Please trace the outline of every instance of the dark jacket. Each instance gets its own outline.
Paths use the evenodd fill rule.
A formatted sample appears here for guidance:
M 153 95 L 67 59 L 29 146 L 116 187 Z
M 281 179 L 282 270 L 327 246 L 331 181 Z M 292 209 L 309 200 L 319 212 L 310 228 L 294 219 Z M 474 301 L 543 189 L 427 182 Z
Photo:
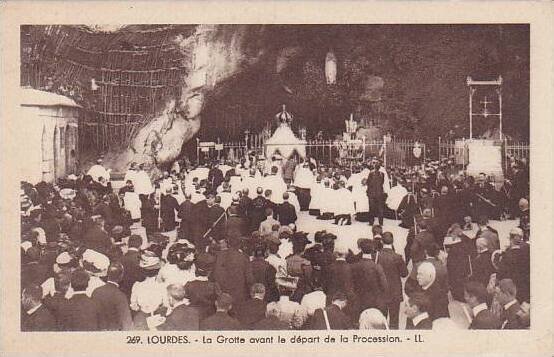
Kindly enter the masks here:
M 368 197 L 376 197 L 378 198 L 384 195 L 383 187 L 384 181 L 384 174 L 378 171 L 374 171 L 369 173 L 367 180 L 367 193 Z
M 186 200 L 182 202 L 179 208 L 178 216 L 181 220 L 180 229 L 180 236 L 187 239 L 191 239 L 192 233 L 192 227 L 194 223 L 194 204 L 190 200 Z
M 21 289 L 23 289 L 31 284 L 40 285 L 48 278 L 49 268 L 48 266 L 39 262 L 31 262 L 21 266 Z
M 54 317 L 50 311 L 43 305 L 36 310 L 31 315 L 24 311 L 21 312 L 21 331 L 54 331 L 58 330 L 58 326 Z
M 509 248 L 503 253 L 502 258 L 499 264 L 497 276 L 497 281 L 508 278 L 512 280 L 516 286 L 517 290 L 517 300 L 521 302 L 525 301 L 530 303 L 530 246 L 526 243 L 521 244 L 521 245 Z
M 216 256 L 216 260 L 213 273 L 214 280 L 219 284 L 223 292 L 229 293 L 233 298 L 233 302 L 235 303 L 243 301 L 249 296 L 249 289 L 254 280 L 249 259 L 245 254 L 234 248 L 230 248 L 225 250 L 218 252 Z
M 176 212 L 179 211 L 179 205 L 177 199 L 172 195 L 168 194 L 168 195 L 162 193 L 160 201 L 160 216 L 162 220 L 163 226 L 164 231 L 170 231 L 174 230 L 176 226 L 176 222 L 175 220 L 176 216 Z
M 501 324 L 497 317 L 489 310 L 483 310 L 478 313 L 473 319 L 468 329 L 499 329 L 501 326 Z
M 129 306 L 129 302 L 125 294 L 114 284 L 109 282 L 104 285 L 95 289 L 92 295 L 92 300 L 98 305 L 100 314 L 100 330 L 117 331 L 123 330 L 127 331 L 133 329 L 133 325 Z
M 355 296 L 354 289 L 354 285 L 352 272 L 351 267 L 346 261 L 340 260 L 335 260 L 329 267 L 329 278 L 326 282 L 325 290 L 329 303 L 331 302 L 330 300 L 336 292 L 340 291 L 346 294 L 349 299 Z
M 239 304 L 235 304 L 232 309 L 234 315 L 240 322 L 245 329 L 252 329 L 253 325 L 258 322 L 265 318 L 266 307 L 267 303 L 265 301 L 257 299 L 249 299 Z
M 396 253 L 391 248 L 384 248 L 377 254 L 377 263 L 382 267 L 385 274 L 388 285 L 388 288 L 386 296 L 386 301 L 391 301 L 394 299 L 398 300 L 398 299 L 402 300 L 403 295 L 402 290 L 402 284 L 401 279 L 409 274 L 402 256 Z
M 363 258 L 351 265 L 354 286 L 354 290 L 357 296 L 359 304 L 359 312 L 369 308 L 383 308 L 386 303 L 385 300 L 388 287 L 386 276 L 381 266 L 376 264 L 370 259 Z
M 240 238 L 245 236 L 247 223 L 245 217 L 241 216 L 238 210 L 238 207 L 232 206 L 227 210 L 227 215 L 228 215 L 225 226 L 225 236 L 227 239 L 234 238 Z
M 96 303 L 90 298 L 82 293 L 78 293 L 71 297 L 65 307 L 65 309 L 60 311 L 60 320 L 63 331 L 95 331 L 99 330 L 100 326 L 101 317 L 99 309 Z
M 124 269 L 124 274 L 123 279 L 120 284 L 121 290 L 126 294 L 127 298 L 130 298 L 132 287 L 135 282 L 144 280 L 145 277 L 143 272 L 139 265 L 141 255 L 140 251 L 130 250 L 125 253 L 125 255 L 120 259 Z
M 285 322 L 280 320 L 276 317 L 275 316 L 271 316 L 263 319 L 257 322 L 252 325 L 252 330 L 288 330 L 290 329 L 289 324 Z
M 91 228 L 86 231 L 84 235 L 84 243 L 86 248 L 94 250 L 101 253 L 106 254 L 109 249 L 111 245 L 111 241 L 107 232 L 101 229 L 98 225 L 94 224 Z
M 225 211 L 220 205 L 215 205 L 208 208 L 208 229 L 212 228 L 208 236 L 210 236 L 217 240 L 225 238 L 225 232 L 226 220 Z
M 167 316 L 165 322 L 157 327 L 158 330 L 169 331 L 199 331 L 199 321 L 200 313 L 198 309 L 192 306 L 183 305 L 179 305 Z
M 296 223 L 297 217 L 296 210 L 294 206 L 288 202 L 283 202 L 278 208 L 278 220 L 282 226 L 286 226 L 292 223 Z
M 254 258 L 250 263 L 254 280 L 253 283 L 261 283 L 265 286 L 266 290 L 266 297 L 268 301 L 276 301 L 279 299 L 279 295 L 275 281 L 276 273 L 276 269 L 270 264 L 262 258 Z
M 238 320 L 231 317 L 228 313 L 224 312 L 216 312 L 216 313 L 205 319 L 200 322 L 200 330 L 207 331 L 212 331 L 235 330 L 242 330 L 243 328 L 241 324 Z
M 216 310 L 215 305 L 216 298 L 222 293 L 219 284 L 209 281 L 193 280 L 185 283 L 185 290 L 191 305 L 198 308 L 201 320 L 215 313 Z
M 495 273 L 495 269 L 492 264 L 491 257 L 491 252 L 485 251 L 476 256 L 472 261 L 472 273 L 470 277 L 470 280 L 481 282 L 483 285 L 487 286 L 489 282 L 491 274 Z
M 341 311 L 339 307 L 333 304 L 326 306 L 325 309 L 331 330 L 342 330 L 351 329 L 352 325 L 351 321 L 345 313 Z M 309 330 L 327 330 L 324 314 L 322 309 L 317 309 L 314 313 L 312 321 L 308 327 Z
M 410 251 L 410 256 L 413 262 L 413 263 L 417 263 L 425 259 L 426 254 L 425 253 L 425 249 L 431 245 L 435 243 L 434 235 L 428 230 L 423 230 L 418 233 L 415 237 L 411 246 Z
M 506 310 L 502 310 L 501 317 L 502 322 L 501 327 L 503 329 L 524 329 L 528 327 L 524 322 L 519 315 L 522 311 L 521 307 L 519 303 L 516 302 Z

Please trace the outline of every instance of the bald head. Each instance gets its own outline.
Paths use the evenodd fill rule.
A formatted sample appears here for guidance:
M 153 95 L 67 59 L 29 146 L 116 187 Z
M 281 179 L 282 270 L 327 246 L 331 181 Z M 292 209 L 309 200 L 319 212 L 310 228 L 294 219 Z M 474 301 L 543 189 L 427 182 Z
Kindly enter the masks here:
M 425 289 L 434 283 L 436 276 L 436 270 L 433 264 L 429 262 L 423 262 L 418 266 L 417 271 L 417 279 L 418 283 L 421 287 Z
M 480 253 L 484 252 L 488 250 L 488 244 L 486 238 L 477 238 L 476 243 L 476 248 L 478 253 Z

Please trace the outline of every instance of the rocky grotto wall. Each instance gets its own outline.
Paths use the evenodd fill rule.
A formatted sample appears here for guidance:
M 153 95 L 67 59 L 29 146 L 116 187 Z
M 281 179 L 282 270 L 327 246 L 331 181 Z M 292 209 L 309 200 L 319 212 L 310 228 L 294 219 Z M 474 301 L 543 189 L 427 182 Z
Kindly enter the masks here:
M 123 27 L 81 26 L 22 26 L 22 84 L 70 96 L 84 107 L 80 130 L 81 153 L 94 155 L 105 151 L 107 164 L 121 171 L 132 161 L 160 164 L 169 163 L 180 155 L 183 145 L 198 135 L 207 138 L 240 138 L 244 130 L 259 131 L 283 103 L 294 113 L 297 124 L 307 127 L 309 135 L 315 135 L 319 130 L 340 131 L 346 118 L 353 112 L 356 119 L 374 122 L 383 131 L 391 131 L 402 137 L 435 138 L 454 127 L 466 132 L 467 104 L 466 75 L 483 78 L 502 74 L 505 84 L 505 131 L 519 134 L 522 140 L 528 135 L 529 65 L 528 26 L 485 26 L 478 30 L 471 26 L 401 26 L 385 25 L 355 26 L 289 25 L 132 25 Z M 325 61 L 333 57 L 337 60 L 330 73 Z M 337 74 L 331 82 L 329 77 L 333 69 Z

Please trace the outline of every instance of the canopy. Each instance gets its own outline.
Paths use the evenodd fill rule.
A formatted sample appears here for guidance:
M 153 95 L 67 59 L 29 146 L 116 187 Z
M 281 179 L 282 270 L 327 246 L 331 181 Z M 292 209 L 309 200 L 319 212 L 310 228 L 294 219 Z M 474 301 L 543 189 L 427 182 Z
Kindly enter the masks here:
M 286 123 L 282 123 L 275 131 L 271 137 L 265 141 L 265 153 L 266 157 L 270 157 L 279 152 L 284 158 L 290 158 L 295 151 L 302 157 L 306 157 L 306 141 L 300 139 L 296 137 L 290 127 Z

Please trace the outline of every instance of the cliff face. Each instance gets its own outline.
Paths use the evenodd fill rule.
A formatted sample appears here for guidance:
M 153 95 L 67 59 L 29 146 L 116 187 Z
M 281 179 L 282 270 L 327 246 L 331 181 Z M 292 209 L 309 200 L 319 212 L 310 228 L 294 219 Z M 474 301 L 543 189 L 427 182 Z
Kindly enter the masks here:
M 151 26 L 133 25 L 113 28 L 72 26 L 31 26 L 22 28 L 22 84 L 71 96 L 85 107 L 80 138 L 83 151 L 109 150 L 113 166 L 123 167 L 130 161 L 169 163 L 181 153 L 181 148 L 196 135 L 209 139 L 239 139 L 245 130 L 258 132 L 284 103 L 295 116 L 295 124 L 307 127 L 309 137 L 321 130 L 340 132 L 349 113 L 400 136 L 433 139 L 455 127 L 460 136 L 467 132 L 467 97 L 466 76 L 485 79 L 502 75 L 504 79 L 504 127 L 506 132 L 523 140 L 529 136 L 529 28 L 522 25 L 483 26 L 357 25 L 168 25 Z M 329 85 L 324 62 L 331 54 L 336 58 L 336 81 Z M 483 130 L 494 125 L 493 121 L 481 120 Z

